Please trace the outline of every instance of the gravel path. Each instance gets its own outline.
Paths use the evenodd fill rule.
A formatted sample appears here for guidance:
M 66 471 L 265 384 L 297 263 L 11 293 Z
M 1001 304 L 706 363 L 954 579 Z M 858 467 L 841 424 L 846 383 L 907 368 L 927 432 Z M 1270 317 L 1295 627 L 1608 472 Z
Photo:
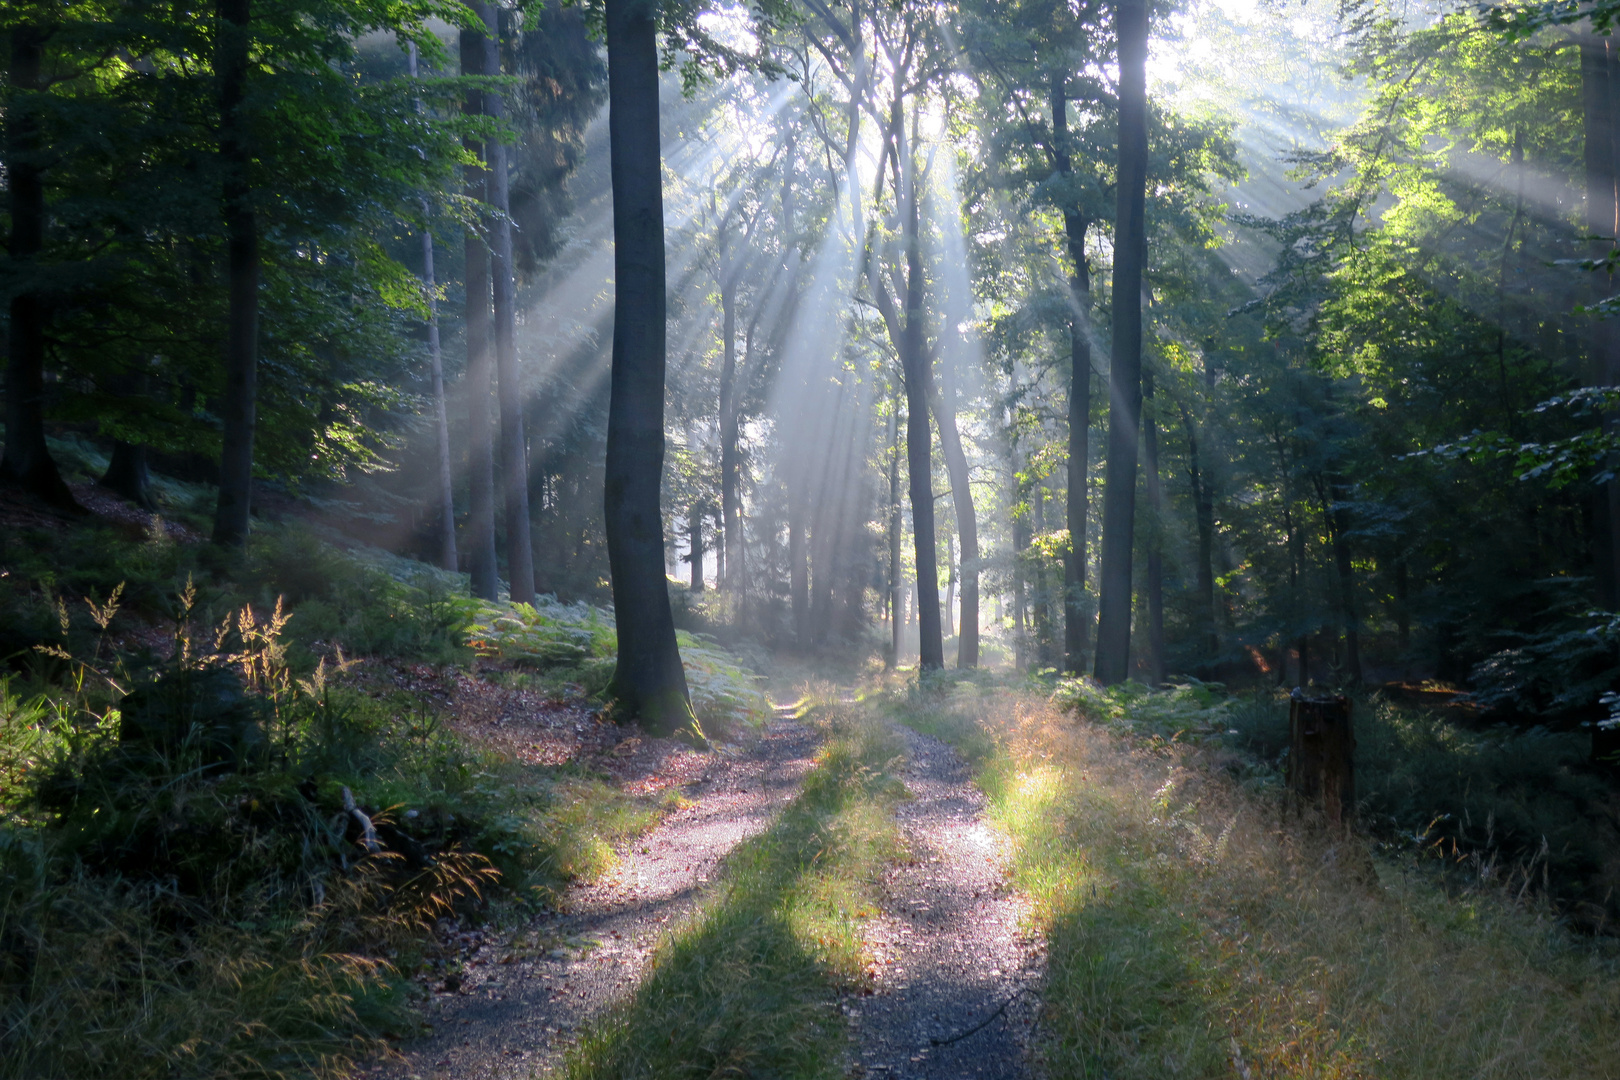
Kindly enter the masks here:
M 1042 969 L 1042 946 L 1019 932 L 1026 908 L 1005 882 L 1003 837 L 983 818 L 984 796 L 970 783 L 968 767 L 952 749 L 938 740 L 902 728 L 908 760 L 903 779 L 915 798 L 900 806 L 897 816 L 913 858 L 890 871 L 884 884 L 884 913 L 867 925 L 867 942 L 877 959 L 871 996 L 848 996 L 842 1006 L 852 1022 L 858 1047 L 850 1075 L 877 1078 L 982 1078 L 1006 1080 L 1031 1076 L 1026 1043 L 1038 1006 L 1034 995 Z
M 539 917 L 505 940 L 482 948 L 469 961 L 457 992 L 435 994 L 427 1011 L 433 1034 L 402 1047 L 404 1061 L 374 1066 L 374 1075 L 425 1080 L 502 1080 L 537 1075 L 559 1062 L 580 1026 L 632 990 L 659 938 L 694 910 L 719 861 L 739 842 L 763 830 L 798 790 L 820 740 L 814 731 L 801 723 L 779 719 L 771 723 L 758 741 L 735 757 L 719 759 L 687 793 L 695 804 L 672 814 L 624 854 L 616 870 L 602 880 L 568 890 L 564 913 Z

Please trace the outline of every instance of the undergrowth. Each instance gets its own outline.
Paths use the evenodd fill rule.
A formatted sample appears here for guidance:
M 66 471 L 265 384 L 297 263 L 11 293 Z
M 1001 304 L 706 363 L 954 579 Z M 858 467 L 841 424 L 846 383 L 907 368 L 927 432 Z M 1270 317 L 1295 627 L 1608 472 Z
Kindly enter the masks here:
M 1612 786 L 1587 764 L 1590 739 L 1585 734 L 1497 724 L 1481 728 L 1466 727 L 1430 708 L 1402 706 L 1375 693 L 1356 692 L 1351 700 L 1356 736 L 1357 823 L 1370 837 L 1393 852 L 1425 854 L 1430 865 L 1457 883 L 1507 883 L 1550 896 L 1587 925 L 1612 924 L 1620 908 L 1620 839 L 1610 803 Z M 1177 744 L 1194 749 L 1254 793 L 1281 787 L 1288 745 L 1288 697 L 1279 691 L 1228 695 L 1218 686 L 1194 682 L 1154 692 L 1134 682 L 1105 690 L 1086 678 L 1059 681 L 1052 702 L 1106 729 L 1149 745 Z
M 801 791 L 768 832 L 742 843 L 726 858 L 715 893 L 694 918 L 662 943 L 635 994 L 586 1031 L 561 1071 L 570 1080 L 739 1076 L 825 1079 L 842 1076 L 847 1034 L 834 1002 L 835 988 L 859 983 L 869 958 L 863 955 L 860 927 L 874 912 L 870 890 L 881 865 L 896 854 L 898 841 L 888 808 L 904 789 L 887 772 L 900 747 L 892 737 L 849 709 L 822 707 L 811 720 L 825 729 L 827 741 Z
M 1615 1077 L 1620 1072 L 1620 956 L 1611 942 L 1573 936 L 1545 906 L 1484 885 L 1452 896 L 1411 864 L 1382 859 L 1370 865 L 1358 848 L 1280 819 L 1274 799 L 1172 738 L 1121 738 L 1121 723 L 1137 707 L 1145 725 L 1161 721 L 1172 700 L 1131 700 L 1101 723 L 1085 721 L 1036 695 L 962 685 L 890 697 L 889 706 L 903 721 L 952 741 L 974 762 L 995 819 L 1014 840 L 1013 882 L 1033 899 L 1034 919 L 1049 943 L 1039 1052 L 1052 1075 L 1086 1077 Z

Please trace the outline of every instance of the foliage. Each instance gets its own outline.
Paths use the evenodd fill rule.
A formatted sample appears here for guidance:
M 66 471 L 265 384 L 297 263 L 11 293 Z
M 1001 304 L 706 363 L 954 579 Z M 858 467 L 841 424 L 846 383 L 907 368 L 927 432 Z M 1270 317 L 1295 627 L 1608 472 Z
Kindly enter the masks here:
M 1585 919 L 1605 909 L 1620 837 L 1606 818 L 1605 781 L 1586 764 L 1590 742 L 1587 735 L 1497 724 L 1478 727 L 1431 709 L 1398 705 L 1377 694 L 1355 696 L 1357 814 L 1362 826 L 1394 851 L 1438 857 L 1456 872 L 1482 879 L 1532 876 L 1534 888 Z M 1163 752 L 1186 746 L 1213 758 L 1253 793 L 1279 791 L 1289 743 L 1287 697 L 1262 691 L 1232 696 L 1216 685 L 1191 683 L 1156 692 L 1138 686 L 1102 689 L 1089 679 L 1065 679 L 1050 697 L 1054 706 L 1099 728 Z

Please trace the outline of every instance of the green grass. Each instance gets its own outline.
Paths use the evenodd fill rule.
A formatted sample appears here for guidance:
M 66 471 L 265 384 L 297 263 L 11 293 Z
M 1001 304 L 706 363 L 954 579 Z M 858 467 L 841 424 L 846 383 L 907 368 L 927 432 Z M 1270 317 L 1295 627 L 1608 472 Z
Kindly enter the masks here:
M 1547 909 L 1483 886 L 1453 897 L 1410 862 L 1377 859 L 1370 884 L 1365 853 L 1281 820 L 1274 799 L 1186 747 L 1154 737 L 1121 738 L 1117 715 L 1104 724 L 1087 723 L 1031 694 L 963 686 L 950 693 L 896 695 L 889 704 L 901 719 L 958 743 L 974 761 L 994 817 L 1015 841 L 1014 883 L 1032 898 L 1035 920 L 1048 939 L 1048 972 L 1038 1049 L 1051 1075 L 1081 1077 L 1264 1077 L 1529 1078 L 1620 1077 L 1620 950 L 1567 932 Z M 1145 724 L 1167 704 L 1150 703 Z
M 898 841 L 888 808 L 904 791 L 886 770 L 900 748 L 892 738 L 851 710 L 821 709 L 817 718 L 829 737 L 802 791 L 767 832 L 740 845 L 726 858 L 715 892 L 692 921 L 665 939 L 633 997 L 587 1030 L 561 1070 L 569 1080 L 738 1076 L 797 1078 L 841 1078 L 848 1034 L 834 1001 L 837 988 L 860 983 L 867 960 L 861 944 L 861 923 L 875 913 L 869 891 L 881 866 L 896 855 Z

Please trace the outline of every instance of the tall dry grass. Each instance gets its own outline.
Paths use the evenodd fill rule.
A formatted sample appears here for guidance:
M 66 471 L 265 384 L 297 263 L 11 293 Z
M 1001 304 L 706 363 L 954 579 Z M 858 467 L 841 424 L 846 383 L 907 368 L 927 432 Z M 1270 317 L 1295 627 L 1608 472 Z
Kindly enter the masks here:
M 1038 696 L 962 686 L 949 696 L 913 697 L 896 705 L 904 720 L 957 742 L 975 759 L 996 820 L 1016 840 L 1015 883 L 1033 897 L 1036 920 L 1050 943 L 1040 1050 L 1053 1077 L 1434 1078 L 1599 1078 L 1620 1076 L 1620 952 L 1612 942 L 1573 935 L 1544 907 L 1486 887 L 1452 896 L 1419 867 L 1369 856 L 1365 847 L 1285 816 L 1278 801 L 1243 790 L 1177 746 L 1141 747 L 1060 711 Z

